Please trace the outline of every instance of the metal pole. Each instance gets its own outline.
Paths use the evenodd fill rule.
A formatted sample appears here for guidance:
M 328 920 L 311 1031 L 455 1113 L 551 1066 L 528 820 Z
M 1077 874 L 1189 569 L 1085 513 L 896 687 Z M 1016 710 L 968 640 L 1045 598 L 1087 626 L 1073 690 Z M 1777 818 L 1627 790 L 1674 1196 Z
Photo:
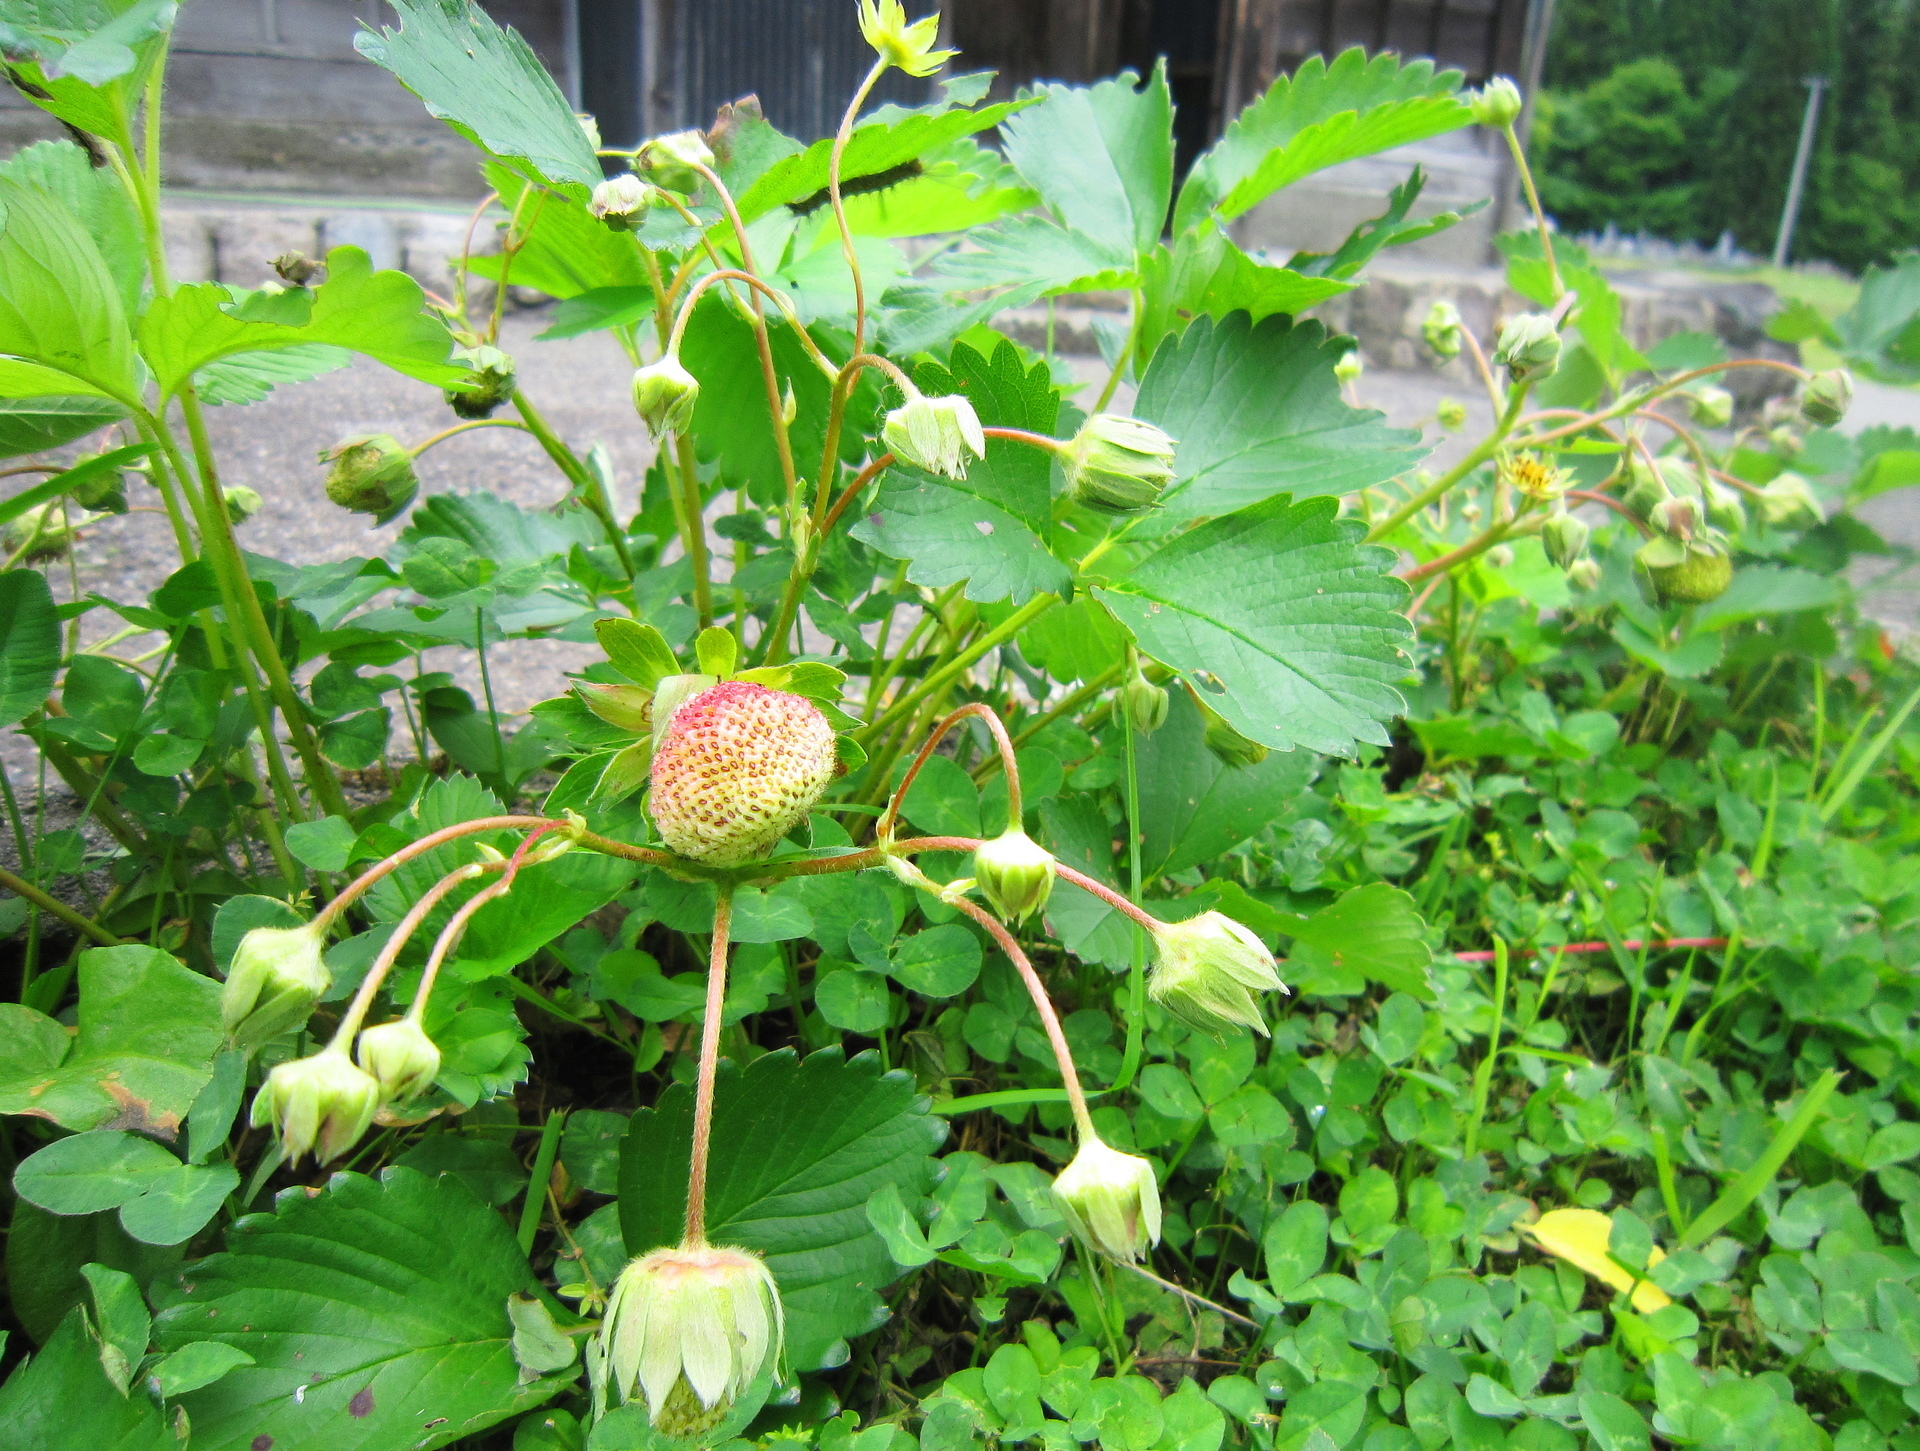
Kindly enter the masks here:
M 1818 114 L 1824 90 L 1828 83 L 1825 77 L 1808 77 L 1803 83 L 1810 89 L 1785 201 L 1771 261 L 1774 267 L 1786 267 L 1816 133 Z

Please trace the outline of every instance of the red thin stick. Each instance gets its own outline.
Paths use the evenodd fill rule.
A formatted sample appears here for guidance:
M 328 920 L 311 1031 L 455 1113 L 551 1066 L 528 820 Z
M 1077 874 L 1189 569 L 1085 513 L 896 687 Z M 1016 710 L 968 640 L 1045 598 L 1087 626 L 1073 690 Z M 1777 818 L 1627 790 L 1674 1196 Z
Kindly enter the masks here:
M 1624 950 L 1663 950 L 1685 948 L 1708 949 L 1724 947 L 1729 942 L 1726 937 L 1710 938 L 1676 938 L 1656 940 L 1628 940 L 1620 944 Z M 1549 953 L 1562 954 L 1590 954 L 1608 950 L 1612 944 L 1604 941 L 1591 941 L 1554 947 L 1514 949 L 1513 955 L 1539 956 Z M 1475 950 L 1451 954 L 1462 962 L 1491 962 L 1496 955 L 1492 950 Z

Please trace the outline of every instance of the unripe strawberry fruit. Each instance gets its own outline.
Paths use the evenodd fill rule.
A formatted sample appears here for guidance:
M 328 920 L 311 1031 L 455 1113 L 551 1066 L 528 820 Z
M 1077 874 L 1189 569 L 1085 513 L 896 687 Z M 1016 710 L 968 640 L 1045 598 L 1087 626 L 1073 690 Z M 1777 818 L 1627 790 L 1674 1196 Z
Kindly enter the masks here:
M 678 854 L 716 866 L 732 866 L 766 858 L 784 834 L 804 819 L 836 773 L 834 730 L 819 709 L 804 697 L 734 680 L 711 686 L 675 709 L 657 739 L 651 770 L 651 810 L 666 845 Z

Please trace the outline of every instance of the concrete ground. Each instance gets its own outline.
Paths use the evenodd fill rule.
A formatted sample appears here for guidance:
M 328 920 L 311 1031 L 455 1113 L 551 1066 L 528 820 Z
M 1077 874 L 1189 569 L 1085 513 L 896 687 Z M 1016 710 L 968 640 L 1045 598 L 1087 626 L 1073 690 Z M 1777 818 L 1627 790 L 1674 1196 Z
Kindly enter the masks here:
M 454 422 L 437 392 L 363 360 L 334 374 L 278 392 L 254 406 L 210 409 L 209 421 L 227 483 L 255 488 L 265 504 L 239 531 L 244 548 L 305 565 L 377 554 L 398 535 L 401 523 L 374 528 L 326 500 L 318 453 L 342 437 L 384 431 L 411 443 Z M 516 358 L 526 392 L 577 449 L 601 440 L 616 462 L 616 507 L 631 510 L 652 447 L 630 409 L 627 360 L 606 333 L 549 344 L 532 340 L 548 323 L 547 312 L 531 311 L 508 316 L 501 343 Z M 429 450 L 418 466 L 424 492 L 488 490 L 522 505 L 539 505 L 562 496 L 564 485 L 533 439 L 517 430 L 482 428 Z M 178 565 L 166 519 L 158 511 L 142 511 L 89 525 L 75 556 L 79 592 L 99 591 L 125 601 L 141 601 Z M 1435 458 L 1444 465 L 1490 424 L 1485 395 L 1434 373 L 1369 370 L 1358 383 L 1358 399 L 1403 426 L 1430 419 L 1444 397 L 1462 400 L 1471 415 L 1467 431 L 1442 442 Z M 496 697 L 502 710 L 517 712 L 563 689 L 565 673 L 599 655 L 591 645 L 521 640 L 489 652 Z M 1847 428 L 1886 424 L 1920 426 L 1920 391 L 1862 383 Z M 1920 493 L 1909 489 L 1871 502 L 1860 513 L 1893 543 L 1920 546 Z M 1882 591 L 1869 604 L 1875 613 L 1910 626 L 1920 615 L 1920 587 Z M 0 751 L 16 784 L 30 787 L 36 767 L 28 744 L 15 735 L 0 742 Z M 450 648 L 432 653 L 428 668 L 449 669 L 478 695 L 472 653 Z M 97 639 L 119 623 L 104 609 L 85 617 L 84 634 Z M 1089 359 L 1077 370 L 1090 380 L 1103 375 L 1097 360 Z M 56 587 L 65 593 L 65 569 L 55 568 Z M 136 504 L 158 505 L 150 489 Z

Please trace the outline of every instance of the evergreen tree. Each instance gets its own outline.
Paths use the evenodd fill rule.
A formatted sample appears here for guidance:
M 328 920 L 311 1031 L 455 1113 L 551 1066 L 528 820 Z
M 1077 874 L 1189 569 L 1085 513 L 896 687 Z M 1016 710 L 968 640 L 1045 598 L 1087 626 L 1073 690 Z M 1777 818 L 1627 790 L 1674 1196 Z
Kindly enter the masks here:
M 1710 142 L 1705 142 L 1703 202 L 1708 226 L 1725 226 L 1745 249 L 1763 254 L 1771 249 L 1781 216 L 1807 96 L 1803 78 L 1817 74 L 1833 75 L 1838 54 L 1836 0 L 1753 0 L 1750 34 L 1741 58 L 1739 83 Z

